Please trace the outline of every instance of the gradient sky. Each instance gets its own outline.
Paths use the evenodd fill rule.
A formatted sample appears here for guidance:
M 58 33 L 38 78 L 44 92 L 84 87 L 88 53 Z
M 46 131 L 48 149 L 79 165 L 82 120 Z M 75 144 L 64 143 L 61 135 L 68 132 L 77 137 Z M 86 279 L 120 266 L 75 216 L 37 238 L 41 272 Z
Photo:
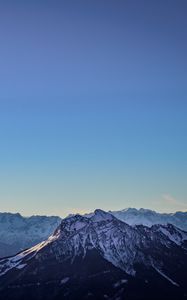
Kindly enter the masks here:
M 114 210 L 130 207 L 143 207 L 163 211 L 187 210 L 187 17 L 187 0 L 103 0 L 19 1 L 0 0 L 0 211 L 20 212 L 25 215 L 38 214 L 57 214 L 63 216 L 71 212 L 79 212 L 90 211 L 98 207 L 108 210 Z

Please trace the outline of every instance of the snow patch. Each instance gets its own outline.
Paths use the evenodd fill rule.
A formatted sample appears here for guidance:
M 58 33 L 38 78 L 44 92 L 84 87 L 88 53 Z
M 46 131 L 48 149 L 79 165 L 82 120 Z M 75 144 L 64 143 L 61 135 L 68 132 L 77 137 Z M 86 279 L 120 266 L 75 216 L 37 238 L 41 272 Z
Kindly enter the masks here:
M 117 282 L 113 285 L 115 289 L 116 288 L 117 288 L 124 284 L 125 284 L 129 281 L 125 279 L 121 279 L 121 280 Z
M 68 282 L 70 278 L 68 277 L 66 277 L 64 278 L 60 281 L 61 286 L 62 285 Z
M 15 267 L 18 269 L 21 269 L 25 267 L 27 264 L 21 264 Z
M 166 275 L 160 270 L 158 268 L 154 267 L 155 270 L 162 276 L 174 285 L 178 287 L 179 287 L 179 284 L 174 281 Z

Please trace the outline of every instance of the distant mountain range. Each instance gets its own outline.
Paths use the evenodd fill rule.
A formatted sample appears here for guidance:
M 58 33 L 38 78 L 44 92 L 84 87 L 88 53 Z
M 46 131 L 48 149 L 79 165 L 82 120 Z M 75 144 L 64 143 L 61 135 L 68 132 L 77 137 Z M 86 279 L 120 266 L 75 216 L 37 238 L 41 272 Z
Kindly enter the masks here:
M 38 216 L 24 217 L 19 214 L 4 213 L 0 213 L 0 257 L 2 257 L 16 254 L 20 251 L 33 246 L 42 241 L 47 239 L 54 231 L 60 223 L 62 219 L 60 217 L 54 216 L 50 217 L 46 216 Z M 109 212 L 120 220 L 132 226 L 137 225 L 144 225 L 150 227 L 155 224 L 161 224 L 165 225 L 169 223 L 174 225 L 179 228 L 187 231 L 187 212 L 165 213 L 158 213 L 154 211 L 146 209 L 141 209 L 129 208 L 124 210 L 116 211 Z M 90 217 L 94 214 L 92 213 L 84 216 Z
M 56 300 L 60 299 L 71 300 L 93 299 L 98 300 L 102 299 L 119 300 L 156 300 L 160 299 L 181 300 L 187 299 L 187 287 L 186 283 L 187 273 L 187 233 L 171 224 L 165 225 L 156 224 L 149 227 L 142 225 L 129 225 L 112 214 L 98 209 L 92 214 L 88 216 L 75 215 L 63 219 L 53 234 L 45 241 L 33 247 L 14 256 L 0 260 L 0 291 L 1 299 L 12 300 Z
M 18 213 L 17 214 L 7 213 L 0 213 L 0 257 L 8 256 L 13 255 L 20 251 L 33 246 L 42 241 L 48 238 L 54 231 L 61 222 L 61 218 L 57 217 L 37 216 L 32 216 L 27 218 L 22 216 Z
M 173 213 L 160 213 L 147 209 L 142 209 L 144 208 L 139 209 L 131 208 L 127 208 L 127 209 L 116 211 L 111 212 L 114 216 L 130 225 L 136 225 L 141 224 L 149 227 L 155 224 L 172 224 L 178 227 L 179 228 L 187 231 L 187 212 L 180 212 L 180 211 Z

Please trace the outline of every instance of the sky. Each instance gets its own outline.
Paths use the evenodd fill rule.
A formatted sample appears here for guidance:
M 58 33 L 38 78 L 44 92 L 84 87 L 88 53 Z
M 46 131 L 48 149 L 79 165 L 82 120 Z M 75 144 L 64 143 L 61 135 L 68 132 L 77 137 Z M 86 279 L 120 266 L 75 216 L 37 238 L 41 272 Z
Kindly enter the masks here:
M 96 208 L 108 210 L 116 210 L 128 207 L 148 208 L 163 212 L 187 211 L 187 40 L 187 0 L 71 0 L 51 1 L 45 0 L 20 1 L 0 0 L 0 211 L 19 212 L 24 215 L 41 214 L 65 216 L 70 213 L 92 211 Z

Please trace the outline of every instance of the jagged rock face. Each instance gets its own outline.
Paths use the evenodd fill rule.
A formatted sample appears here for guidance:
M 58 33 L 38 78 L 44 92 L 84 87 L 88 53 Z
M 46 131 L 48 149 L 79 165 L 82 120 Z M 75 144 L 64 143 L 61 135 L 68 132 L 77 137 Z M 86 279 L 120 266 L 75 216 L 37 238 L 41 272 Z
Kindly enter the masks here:
M 157 296 L 165 295 L 171 299 L 185 299 L 185 277 L 187 273 L 187 253 L 186 249 L 187 233 L 171 225 L 155 225 L 150 228 L 142 225 L 131 226 L 117 219 L 111 214 L 97 209 L 94 214 L 89 218 L 77 215 L 64 219 L 51 237 L 44 242 L 15 256 L 0 261 L 0 270 L 1 294 L 8 299 L 60 299 L 60 296 L 64 299 L 124 299 L 125 294 L 129 295 L 127 299 L 149 299 L 152 292 L 152 299 Z M 162 290 L 158 290 L 158 286 L 162 286 Z M 133 289 L 137 289 L 134 295 Z

